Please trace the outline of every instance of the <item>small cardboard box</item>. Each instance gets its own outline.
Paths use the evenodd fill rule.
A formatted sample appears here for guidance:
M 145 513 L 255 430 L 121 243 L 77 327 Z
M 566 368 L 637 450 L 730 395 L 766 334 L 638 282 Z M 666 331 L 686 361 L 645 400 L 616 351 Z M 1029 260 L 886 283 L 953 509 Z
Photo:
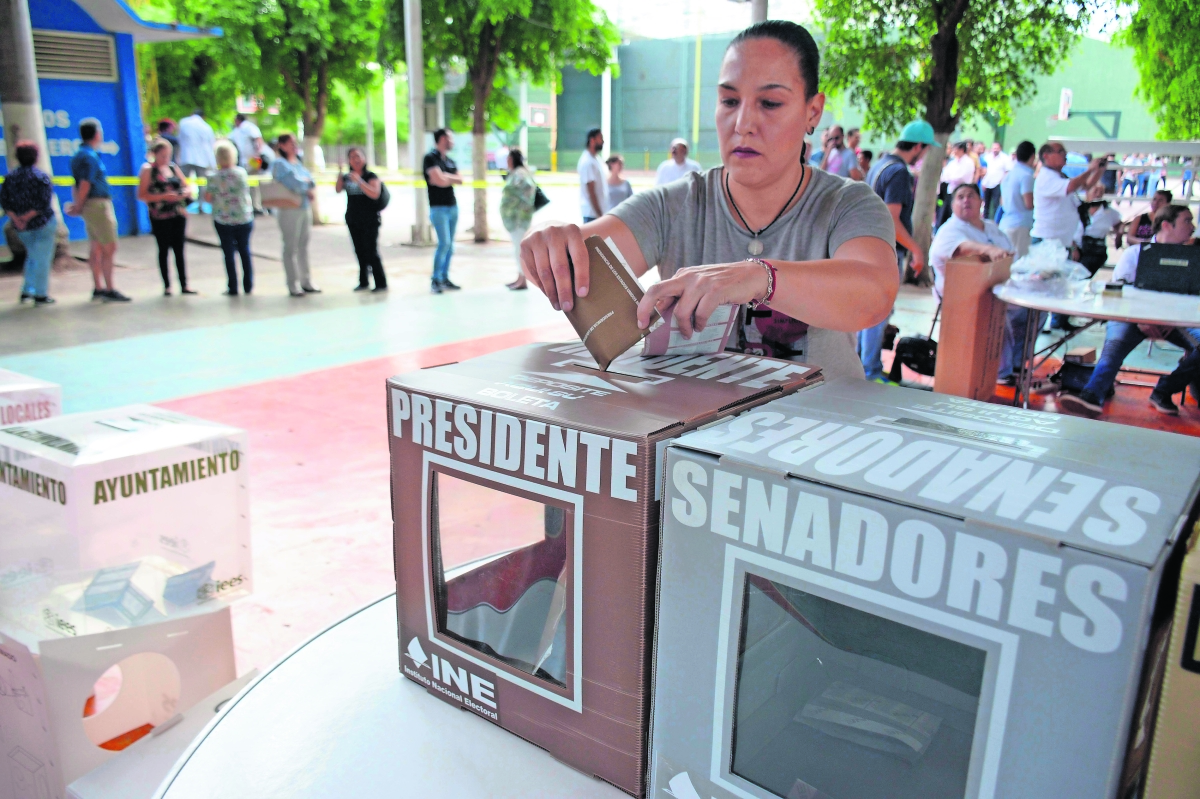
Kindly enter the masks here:
M 637 796 L 644 791 L 652 580 L 658 523 L 659 461 L 667 442 L 690 428 L 793 391 L 818 379 L 818 370 L 802 364 L 730 353 L 650 359 L 623 356 L 602 373 L 581 344 L 532 345 L 395 377 L 388 381 L 397 596 L 402 672 L 444 700 L 494 722 L 544 748 L 563 761 Z
M 835 381 L 795 394 L 680 438 L 667 450 L 655 657 L 650 782 L 655 797 L 880 797 L 914 799 L 1119 796 L 1137 706 L 1156 670 L 1147 645 L 1162 636 L 1157 590 L 1178 575 L 1180 535 L 1194 514 L 1200 471 L 1200 441 L 1184 436 L 1005 407 L 863 382 Z
M 8 779 L 0 777 L 0 799 L 64 799 L 65 786 L 116 755 L 122 743 L 156 728 L 174 724 L 174 717 L 236 678 L 229 607 L 152 624 L 95 634 L 32 640 L 23 633 L 14 638 L 0 631 L 0 730 L 4 731 L 1 772 L 8 771 Z M 107 706 L 94 713 L 97 681 L 115 666 L 119 666 L 120 688 Z
M 0 428 L 0 590 L 0 611 L 36 603 L 62 586 L 88 579 L 79 597 L 90 611 L 109 606 L 116 626 L 137 622 L 153 606 L 164 611 L 163 602 L 179 607 L 216 597 L 230 597 L 251 591 L 246 433 L 241 430 L 143 404 L 105 411 L 62 416 L 38 422 Z M 153 583 L 155 596 L 143 595 Z
M 951 260 L 946 266 L 934 383 L 935 392 L 988 401 L 994 394 L 1005 323 L 1006 304 L 995 297 L 992 288 L 1008 280 L 1012 258 L 1003 258 L 996 261 L 984 262 L 972 259 Z
M 60 415 L 62 411 L 61 387 L 54 383 L 0 368 L 0 427 L 4 426 L 38 421 Z

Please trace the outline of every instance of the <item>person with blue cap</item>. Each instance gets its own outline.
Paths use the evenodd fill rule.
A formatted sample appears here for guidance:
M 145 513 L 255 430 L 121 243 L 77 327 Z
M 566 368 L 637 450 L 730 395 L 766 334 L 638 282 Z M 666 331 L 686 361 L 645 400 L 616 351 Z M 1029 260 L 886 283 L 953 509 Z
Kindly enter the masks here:
M 891 215 L 895 229 L 897 264 L 900 275 L 903 280 L 906 251 L 914 273 L 919 274 L 925 265 L 925 255 L 913 238 L 912 212 L 915 200 L 915 182 L 910 169 L 936 142 L 932 126 L 926 120 L 917 120 L 905 125 L 895 148 L 877 161 L 867 174 L 866 182 L 878 196 L 882 198 Z M 858 333 L 857 349 L 867 380 L 884 381 L 881 353 L 884 335 L 891 316 L 887 319 Z

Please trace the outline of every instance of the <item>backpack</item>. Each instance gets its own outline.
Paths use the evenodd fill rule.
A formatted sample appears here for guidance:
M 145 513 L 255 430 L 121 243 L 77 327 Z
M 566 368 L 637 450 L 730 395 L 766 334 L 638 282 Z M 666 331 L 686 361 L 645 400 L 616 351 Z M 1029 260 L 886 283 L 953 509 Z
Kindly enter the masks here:
M 386 185 L 381 180 L 380 185 L 380 195 L 376 200 L 377 210 L 380 211 L 386 209 L 390 202 L 391 198 L 390 193 Z

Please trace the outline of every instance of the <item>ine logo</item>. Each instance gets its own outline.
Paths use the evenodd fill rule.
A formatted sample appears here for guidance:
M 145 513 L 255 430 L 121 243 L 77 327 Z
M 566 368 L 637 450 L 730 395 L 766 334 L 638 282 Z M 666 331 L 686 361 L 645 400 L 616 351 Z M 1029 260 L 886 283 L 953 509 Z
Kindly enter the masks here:
M 422 647 L 418 638 L 414 637 L 407 646 L 407 655 L 415 664 L 419 668 L 427 667 L 428 662 L 428 658 Z

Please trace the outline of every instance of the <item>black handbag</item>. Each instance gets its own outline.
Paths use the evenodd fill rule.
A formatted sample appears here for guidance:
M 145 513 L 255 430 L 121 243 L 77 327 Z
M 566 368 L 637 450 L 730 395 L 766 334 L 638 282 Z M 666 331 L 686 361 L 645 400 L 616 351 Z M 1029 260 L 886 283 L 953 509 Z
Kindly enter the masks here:
M 549 198 L 545 195 L 539 185 L 536 189 L 533 203 L 535 211 L 542 209 L 544 207 L 550 203 Z
M 888 376 L 889 381 L 897 384 L 901 383 L 901 365 L 906 366 L 924 376 L 933 376 L 935 372 L 937 353 L 937 342 L 931 337 L 937 323 L 941 306 L 939 302 L 929 336 L 919 335 L 901 337 L 895 344 L 893 360 Z

